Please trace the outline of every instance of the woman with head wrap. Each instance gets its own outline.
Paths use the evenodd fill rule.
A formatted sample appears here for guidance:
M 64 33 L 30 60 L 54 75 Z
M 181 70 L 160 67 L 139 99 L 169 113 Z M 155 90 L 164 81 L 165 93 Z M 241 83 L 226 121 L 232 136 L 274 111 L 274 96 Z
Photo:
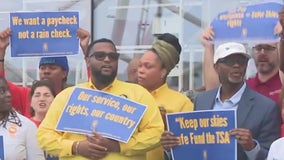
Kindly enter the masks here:
M 181 112 L 186 111 L 193 111 L 193 105 L 189 98 L 182 94 L 174 90 L 169 88 L 166 82 L 167 76 L 170 72 L 176 65 L 179 61 L 179 57 L 181 52 L 181 47 L 179 43 L 178 38 L 171 34 L 165 33 L 158 37 L 158 38 L 153 44 L 151 49 L 145 52 L 143 56 L 140 59 L 138 69 L 138 83 L 147 89 L 152 95 L 155 99 L 161 111 L 163 118 L 165 117 L 165 113 Z M 147 155 L 147 160 L 163 160 L 163 150 L 161 146 L 157 148 L 148 152 Z

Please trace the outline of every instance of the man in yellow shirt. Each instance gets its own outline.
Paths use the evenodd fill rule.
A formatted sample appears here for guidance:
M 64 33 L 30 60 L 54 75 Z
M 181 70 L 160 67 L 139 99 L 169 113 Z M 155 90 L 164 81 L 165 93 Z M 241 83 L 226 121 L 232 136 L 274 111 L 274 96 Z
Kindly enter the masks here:
M 113 42 L 107 39 L 100 39 L 93 42 L 88 46 L 86 61 L 88 67 L 91 71 L 91 76 L 88 82 L 77 85 L 77 86 L 107 92 L 116 95 L 125 97 L 147 106 L 146 111 L 128 143 L 124 143 L 114 140 L 102 137 L 99 133 L 95 132 L 93 136 L 88 136 L 79 134 L 55 131 L 56 125 L 65 105 L 73 91 L 74 87 L 67 88 L 57 95 L 50 107 L 48 112 L 45 118 L 42 122 L 37 133 L 37 138 L 41 148 L 50 154 L 57 156 L 62 160 L 66 159 L 70 160 L 74 159 L 79 160 L 91 159 L 114 160 L 145 160 L 147 151 L 157 146 L 164 127 L 160 113 L 155 101 L 149 92 L 142 87 L 138 85 L 120 81 L 116 79 L 119 55 Z

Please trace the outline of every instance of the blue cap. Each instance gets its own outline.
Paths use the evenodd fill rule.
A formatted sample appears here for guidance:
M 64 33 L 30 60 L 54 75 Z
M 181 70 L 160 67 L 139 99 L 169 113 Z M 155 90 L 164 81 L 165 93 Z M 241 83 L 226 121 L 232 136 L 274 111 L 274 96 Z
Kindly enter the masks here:
M 49 64 L 53 65 L 57 65 L 59 66 L 64 70 L 68 72 L 69 70 L 68 61 L 66 56 L 61 56 L 63 57 L 43 57 L 41 58 L 39 64 L 39 68 L 42 65 Z

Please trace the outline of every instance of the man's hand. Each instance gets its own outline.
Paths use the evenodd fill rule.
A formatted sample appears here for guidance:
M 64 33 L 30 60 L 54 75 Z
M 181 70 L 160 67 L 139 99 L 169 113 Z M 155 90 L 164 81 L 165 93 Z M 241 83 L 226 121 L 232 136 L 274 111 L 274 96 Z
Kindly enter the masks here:
M 9 45 L 10 37 L 12 33 L 12 30 L 9 28 L 6 29 L 0 32 L 0 59 L 4 59 L 5 53 L 5 51 L 8 45 Z
M 284 25 L 284 6 L 279 13 L 278 15 L 279 17 L 279 21 L 283 29 Z
M 166 116 L 167 112 L 165 108 L 163 106 L 159 106 L 160 113 L 162 117 L 164 124 L 164 130 L 167 130 L 167 125 Z
M 164 131 L 161 136 L 161 139 L 160 140 L 162 145 L 165 150 L 167 150 L 171 149 L 171 148 L 176 146 L 179 145 L 180 142 L 178 137 L 176 137 L 173 133 L 168 131 Z
M 277 35 L 281 34 L 282 30 L 282 27 L 279 21 L 278 21 L 274 28 L 274 34 Z
M 84 54 L 85 58 L 87 55 L 87 49 L 89 44 L 90 38 L 90 33 L 88 31 L 81 28 L 80 27 L 77 31 L 77 35 L 80 40 L 80 45 Z
M 207 47 L 211 47 L 214 45 L 212 44 L 208 41 L 213 40 L 214 36 L 214 34 L 213 27 L 209 26 L 211 27 L 207 27 L 201 35 L 200 37 L 200 41 L 202 45 L 206 48 Z
M 80 155 L 89 159 L 96 160 L 103 158 L 106 156 L 107 156 L 108 153 L 105 147 L 89 142 L 91 141 L 85 140 L 84 141 L 80 141 L 78 147 L 77 145 L 76 155 Z
M 120 152 L 120 147 L 118 142 L 117 141 L 102 137 L 100 134 L 95 131 L 94 131 L 92 136 L 87 136 L 87 139 L 79 142 L 79 145 L 76 144 L 77 143 L 76 141 L 74 145 L 73 143 L 73 153 L 95 160 L 103 158 L 110 152 Z M 76 150 L 76 145 L 77 145 L 77 149 Z
M 250 151 L 251 150 L 256 146 L 254 141 L 253 140 L 252 135 L 249 129 L 240 128 L 236 128 L 229 131 L 230 136 L 235 136 L 235 137 L 240 145 L 244 148 L 244 150 Z
M 87 140 L 92 143 L 105 147 L 105 151 L 106 150 L 110 152 L 120 152 L 120 147 L 118 141 L 113 140 L 108 138 L 102 137 L 98 132 L 94 131 L 93 132 L 93 136 L 87 136 Z

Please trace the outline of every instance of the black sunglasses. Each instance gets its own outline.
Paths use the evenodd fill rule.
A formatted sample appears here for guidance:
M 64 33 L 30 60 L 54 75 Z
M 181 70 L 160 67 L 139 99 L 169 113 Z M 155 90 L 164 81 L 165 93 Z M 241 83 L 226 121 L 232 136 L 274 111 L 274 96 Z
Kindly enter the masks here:
M 99 52 L 95 52 L 88 57 L 95 57 L 95 59 L 99 60 L 97 61 L 102 61 L 107 57 L 112 61 L 117 61 L 119 59 L 119 55 L 121 54 L 117 53 L 113 53 Z
M 237 64 L 242 65 L 247 65 L 249 58 L 245 57 L 239 58 L 232 58 L 224 57 L 226 58 L 222 58 L 217 61 L 217 63 L 221 63 L 226 65 L 228 66 L 232 66 L 237 63 Z

